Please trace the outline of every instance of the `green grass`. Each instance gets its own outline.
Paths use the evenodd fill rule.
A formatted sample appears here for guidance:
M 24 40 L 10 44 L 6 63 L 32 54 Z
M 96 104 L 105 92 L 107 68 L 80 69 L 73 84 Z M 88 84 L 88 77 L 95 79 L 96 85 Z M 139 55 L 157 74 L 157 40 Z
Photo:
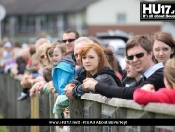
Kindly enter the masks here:
M 7 127 L 4 126 L 0 126 L 0 132 L 8 132 Z M 3 118 L 1 114 L 0 115 L 0 119 Z

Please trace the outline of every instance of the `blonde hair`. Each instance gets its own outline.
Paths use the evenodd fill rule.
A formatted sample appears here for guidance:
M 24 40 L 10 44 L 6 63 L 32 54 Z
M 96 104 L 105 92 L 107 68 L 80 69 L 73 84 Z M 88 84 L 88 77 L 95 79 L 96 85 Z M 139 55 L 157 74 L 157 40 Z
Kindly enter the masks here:
M 43 64 L 41 58 L 40 57 L 43 51 L 43 49 L 46 49 L 47 51 L 47 47 L 48 48 L 52 45 L 49 43 L 45 43 L 43 44 L 36 49 L 36 53 L 37 57 L 41 64 Z M 46 51 L 45 50 L 45 52 L 46 52 Z M 48 62 L 49 62 L 49 61 L 48 60 Z
M 36 53 L 32 55 L 31 59 L 34 60 L 38 60 L 38 58 L 36 54 Z
M 40 39 L 36 40 L 35 47 L 36 49 L 41 46 L 41 45 L 45 43 L 49 43 L 50 44 L 51 43 L 50 40 L 49 40 L 45 38 L 38 38 Z
M 174 57 L 172 58 L 167 60 L 165 64 L 164 71 L 164 76 L 166 79 L 171 85 L 175 84 L 175 58 Z
M 47 48 L 46 52 L 46 56 L 49 61 L 50 61 L 49 58 L 49 57 L 53 55 L 53 52 L 55 48 L 58 43 L 52 43 L 50 47 Z
M 62 51 L 60 52 L 65 55 L 68 54 L 66 50 L 65 44 L 56 42 L 58 44 L 54 47 L 56 48 L 58 48 Z

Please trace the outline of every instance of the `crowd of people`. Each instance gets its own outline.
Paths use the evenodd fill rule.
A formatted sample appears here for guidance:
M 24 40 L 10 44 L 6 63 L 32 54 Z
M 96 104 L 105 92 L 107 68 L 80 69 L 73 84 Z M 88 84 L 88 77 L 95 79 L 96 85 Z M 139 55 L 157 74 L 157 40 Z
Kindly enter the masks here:
M 105 47 L 96 41 L 88 37 L 80 36 L 77 31 L 69 29 L 64 32 L 62 36 L 62 41 L 53 42 L 45 38 L 39 38 L 34 44 L 22 45 L 18 42 L 12 43 L 7 39 L 1 44 L 0 57 L 0 63 L 1 69 L 0 73 L 6 72 L 12 75 L 12 76 L 17 75 L 22 77 L 21 84 L 23 88 L 17 100 L 21 101 L 29 97 L 33 98 L 36 94 L 36 90 L 44 94 L 49 94 L 56 93 L 59 95 L 54 104 L 52 112 L 59 115 L 63 118 L 67 118 L 67 114 L 69 111 L 69 99 L 81 99 L 81 96 L 86 93 L 99 94 L 107 98 L 113 98 L 132 99 L 137 103 L 144 105 L 148 104 L 150 102 L 175 104 L 175 42 L 170 34 L 163 32 L 158 32 L 151 36 L 146 34 L 140 35 L 136 35 L 129 39 L 126 44 L 126 49 L 124 54 L 126 63 L 125 69 L 123 71 L 114 54 L 113 48 L 109 47 Z

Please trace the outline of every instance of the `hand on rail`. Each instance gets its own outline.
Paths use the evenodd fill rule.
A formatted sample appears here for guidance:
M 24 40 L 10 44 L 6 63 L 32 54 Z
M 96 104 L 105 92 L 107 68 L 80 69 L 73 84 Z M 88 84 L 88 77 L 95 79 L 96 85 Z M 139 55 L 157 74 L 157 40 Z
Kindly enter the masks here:
M 140 88 L 143 90 L 148 91 L 155 92 L 155 90 L 154 85 L 150 84 L 146 84 Z
M 28 76 L 23 77 L 23 80 L 21 82 L 21 86 L 24 88 L 31 88 L 31 78 Z
M 34 97 L 36 95 L 36 91 L 37 91 L 41 90 L 46 82 L 42 81 L 35 83 L 30 90 L 30 97 Z
M 84 90 L 87 91 L 95 91 L 95 85 L 98 83 L 95 79 L 91 78 L 85 78 L 87 79 L 83 80 L 83 85 L 82 85 Z
M 66 95 L 69 99 L 74 99 L 73 95 L 72 94 L 72 90 L 75 86 L 75 84 L 68 84 L 64 90 L 64 91 Z

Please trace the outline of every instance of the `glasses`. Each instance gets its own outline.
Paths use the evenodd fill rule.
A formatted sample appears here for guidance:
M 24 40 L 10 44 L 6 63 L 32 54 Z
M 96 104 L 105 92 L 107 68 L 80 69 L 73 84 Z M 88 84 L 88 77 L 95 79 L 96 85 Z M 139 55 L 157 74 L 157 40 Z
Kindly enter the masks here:
M 63 43 L 66 43 L 68 40 L 68 42 L 72 42 L 76 39 L 69 39 L 65 40 L 62 40 Z
M 45 55 L 41 55 L 40 58 L 43 59 L 45 58 Z
M 145 53 L 138 53 L 138 54 L 127 56 L 128 61 L 129 60 L 133 60 L 134 56 L 136 56 L 136 58 L 142 58 L 143 57 Z

